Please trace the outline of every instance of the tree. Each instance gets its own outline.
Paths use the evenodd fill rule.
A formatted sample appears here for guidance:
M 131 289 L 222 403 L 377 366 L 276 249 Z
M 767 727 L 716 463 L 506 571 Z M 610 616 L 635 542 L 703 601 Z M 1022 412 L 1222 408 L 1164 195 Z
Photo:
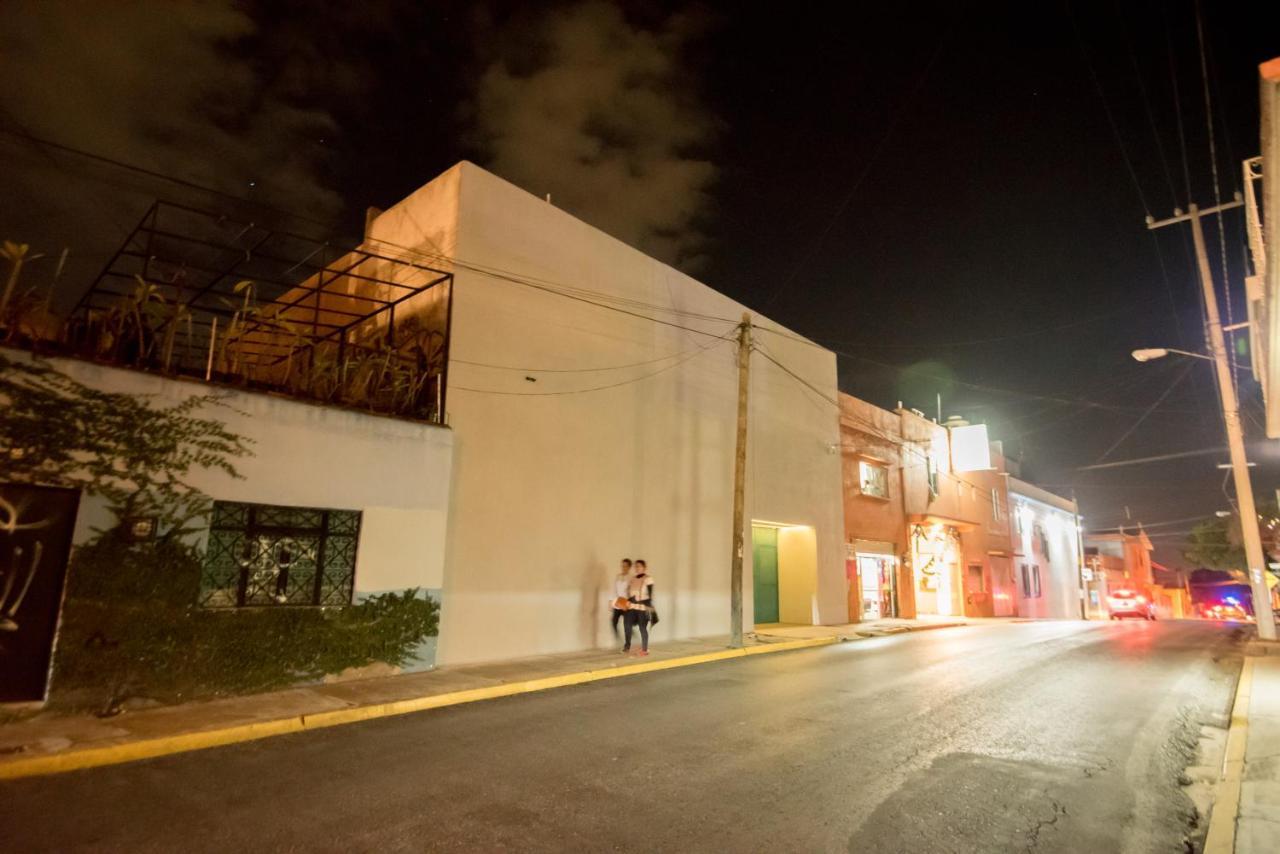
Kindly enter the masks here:
M 196 395 L 172 406 L 151 406 L 144 395 L 105 392 L 86 386 L 42 360 L 18 361 L 0 355 L 0 459 L 6 481 L 76 487 L 105 498 L 118 521 L 137 516 L 156 517 L 163 535 L 176 538 L 189 531 L 189 523 L 208 512 L 208 498 L 187 480 L 194 469 L 215 469 L 239 478 L 231 460 L 249 454 L 248 441 L 227 429 L 224 422 L 198 414 L 204 407 L 225 406 L 216 395 Z
M 1196 524 L 1188 536 L 1182 552 L 1186 559 L 1201 567 L 1222 570 L 1244 570 L 1247 563 L 1242 539 L 1240 521 L 1238 513 L 1225 518 L 1216 518 Z M 1274 498 L 1257 502 L 1263 545 L 1268 562 L 1274 561 L 1280 552 L 1280 511 Z

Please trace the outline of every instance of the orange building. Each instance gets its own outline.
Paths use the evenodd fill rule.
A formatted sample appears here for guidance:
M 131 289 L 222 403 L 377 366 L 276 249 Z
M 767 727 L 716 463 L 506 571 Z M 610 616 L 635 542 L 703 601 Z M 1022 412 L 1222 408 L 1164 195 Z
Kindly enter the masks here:
M 954 418 L 941 425 L 903 407 L 891 412 L 842 393 L 840 417 L 850 621 L 916 615 L 1013 616 L 1016 590 L 1012 572 L 1008 493 L 1000 445 L 989 443 L 985 427 Z

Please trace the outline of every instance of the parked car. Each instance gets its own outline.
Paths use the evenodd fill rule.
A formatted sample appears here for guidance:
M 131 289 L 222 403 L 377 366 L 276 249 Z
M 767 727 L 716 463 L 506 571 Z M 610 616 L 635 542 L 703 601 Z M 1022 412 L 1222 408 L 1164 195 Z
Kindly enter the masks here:
M 1108 595 L 1108 600 L 1110 619 L 1117 620 L 1127 617 L 1136 617 L 1148 620 L 1156 620 L 1154 605 L 1145 595 L 1131 590 L 1117 590 Z

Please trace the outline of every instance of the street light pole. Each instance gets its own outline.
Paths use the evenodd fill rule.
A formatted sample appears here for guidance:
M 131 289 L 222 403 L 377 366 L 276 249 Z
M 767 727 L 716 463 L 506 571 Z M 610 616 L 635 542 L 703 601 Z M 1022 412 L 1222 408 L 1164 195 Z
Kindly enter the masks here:
M 1194 203 L 1189 206 L 1189 213 L 1160 222 L 1147 221 L 1149 230 L 1185 220 L 1190 222 L 1203 292 L 1210 348 L 1217 375 L 1217 382 L 1228 441 L 1229 452 L 1241 522 L 1241 529 L 1259 639 L 1276 641 L 1276 630 L 1270 595 L 1264 576 L 1266 566 L 1243 437 L 1238 405 L 1202 229 L 1201 218 L 1204 214 L 1215 213 L 1242 204 L 1237 201 L 1201 211 Z

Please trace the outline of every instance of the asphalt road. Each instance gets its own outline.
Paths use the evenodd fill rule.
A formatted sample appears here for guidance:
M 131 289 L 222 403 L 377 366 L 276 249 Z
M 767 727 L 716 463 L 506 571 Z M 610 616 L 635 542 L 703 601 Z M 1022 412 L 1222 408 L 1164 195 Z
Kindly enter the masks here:
M 421 851 L 425 850 L 548 851 L 1183 852 L 1195 812 L 1177 784 L 1203 722 L 1222 723 L 1239 668 L 1239 631 L 1216 623 L 1037 623 L 967 626 L 705 665 L 447 709 L 110 768 L 0 784 L 0 846 L 6 851 Z

